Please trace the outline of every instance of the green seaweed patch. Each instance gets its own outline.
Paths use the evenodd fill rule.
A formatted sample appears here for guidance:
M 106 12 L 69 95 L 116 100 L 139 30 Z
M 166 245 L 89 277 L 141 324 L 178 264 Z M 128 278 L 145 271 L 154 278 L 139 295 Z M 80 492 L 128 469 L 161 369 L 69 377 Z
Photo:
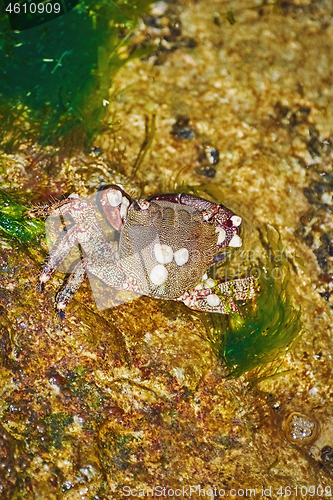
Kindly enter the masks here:
M 63 437 L 66 431 L 66 427 L 70 426 L 73 422 L 73 418 L 71 415 L 63 413 L 57 413 L 46 416 L 43 420 L 47 427 L 48 433 L 51 439 L 53 446 L 58 449 L 62 446 Z
M 0 1 L 0 54 L 3 76 L 0 97 L 0 140 L 3 150 L 10 152 L 23 142 L 37 139 L 44 144 L 61 143 L 68 134 L 80 145 L 91 142 L 102 126 L 108 126 L 104 122 L 113 78 L 117 71 L 131 59 L 144 56 L 153 50 L 152 46 L 148 45 L 126 49 L 131 44 L 131 34 L 137 23 L 140 15 L 148 12 L 152 0 L 96 0 L 80 0 L 74 8 L 65 14 L 50 21 L 27 29 L 12 30 L 3 5 Z
M 31 243 L 41 245 L 41 239 L 45 237 L 45 223 L 41 221 L 29 219 L 23 216 L 28 209 L 12 199 L 8 194 L 1 190 L 0 191 L 0 229 L 6 239 L 15 240 L 23 246 L 26 247 Z
M 77 365 L 68 376 L 68 382 L 67 387 L 78 397 L 83 400 L 94 410 L 98 410 L 103 404 L 104 399 L 96 385 L 87 381 L 84 376 L 88 370 L 82 365 Z
M 283 249 L 279 232 L 272 227 L 268 225 L 265 237 L 261 239 L 267 254 L 264 259 L 261 259 L 255 271 L 257 275 L 260 288 L 260 293 L 254 301 L 239 305 L 239 312 L 226 315 L 216 314 L 204 315 L 203 320 L 206 327 L 209 339 L 217 356 L 224 359 L 231 376 L 237 376 L 271 362 L 274 371 L 274 362 L 293 347 L 299 338 L 302 327 L 300 319 L 301 311 L 294 308 L 292 304 L 292 287 L 289 261 Z M 258 369 L 256 374 L 260 376 Z

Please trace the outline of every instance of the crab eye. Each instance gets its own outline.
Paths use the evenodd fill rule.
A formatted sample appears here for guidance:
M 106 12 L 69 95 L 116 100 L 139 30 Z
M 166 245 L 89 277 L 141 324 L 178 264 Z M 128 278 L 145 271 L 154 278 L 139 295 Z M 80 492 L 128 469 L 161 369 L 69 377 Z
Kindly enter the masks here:
M 150 207 L 150 203 L 146 200 L 138 200 L 138 202 L 137 202 L 139 206 L 142 210 L 146 210 Z

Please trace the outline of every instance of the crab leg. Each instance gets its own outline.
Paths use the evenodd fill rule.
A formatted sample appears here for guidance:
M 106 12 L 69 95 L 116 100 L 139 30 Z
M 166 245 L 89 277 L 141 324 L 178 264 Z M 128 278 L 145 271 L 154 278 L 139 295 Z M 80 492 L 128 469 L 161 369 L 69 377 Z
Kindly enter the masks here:
M 39 207 L 35 207 L 27 211 L 25 214 L 32 218 L 44 218 L 50 216 L 63 215 L 71 210 L 73 203 L 73 199 L 78 199 L 78 195 L 73 194 L 67 198 L 54 203 L 48 206 L 49 205 Z
M 40 292 L 43 292 L 45 283 L 49 280 L 52 275 L 59 266 L 68 256 L 77 242 L 78 238 L 78 230 L 76 225 L 69 230 L 61 240 L 61 245 L 54 245 L 55 250 L 51 252 L 49 259 L 44 267 L 43 271 L 39 277 L 38 288 Z
M 99 202 L 109 223 L 119 232 L 122 228 L 127 214 L 128 208 L 132 202 L 131 198 L 127 195 L 123 189 L 116 185 L 113 185 L 108 187 L 108 188 L 101 192 Z
M 229 297 L 232 297 L 234 300 L 243 301 L 254 298 L 259 289 L 258 279 L 251 277 L 246 278 L 242 278 L 216 284 L 220 293 Z
M 63 287 L 59 292 L 56 297 L 56 305 L 58 316 L 59 314 L 60 319 L 64 319 L 65 315 L 64 310 L 70 301 L 72 297 L 80 287 L 85 278 L 86 272 L 86 259 L 81 259 L 75 266 L 72 273 L 67 281 Z
M 258 289 L 258 281 L 254 278 L 243 278 L 221 283 L 208 278 L 205 283 L 200 284 L 174 300 L 181 301 L 190 308 L 195 310 L 216 313 L 228 314 L 233 311 L 237 312 L 238 308 L 234 300 L 244 301 L 255 297 L 255 293 Z

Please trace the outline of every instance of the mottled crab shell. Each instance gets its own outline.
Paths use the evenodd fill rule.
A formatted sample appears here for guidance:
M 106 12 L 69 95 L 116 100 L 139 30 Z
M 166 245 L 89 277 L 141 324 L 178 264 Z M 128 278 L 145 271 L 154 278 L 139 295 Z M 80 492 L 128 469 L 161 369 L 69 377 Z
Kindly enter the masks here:
M 171 299 L 178 297 L 201 281 L 203 275 L 211 264 L 217 250 L 217 236 L 214 223 L 204 221 L 202 215 L 196 208 L 164 201 L 151 201 L 147 209 L 138 211 L 133 205 L 129 208 L 126 222 L 121 232 L 119 244 L 119 253 L 120 265 L 128 274 L 136 277 L 142 288 L 142 293 L 153 297 Z

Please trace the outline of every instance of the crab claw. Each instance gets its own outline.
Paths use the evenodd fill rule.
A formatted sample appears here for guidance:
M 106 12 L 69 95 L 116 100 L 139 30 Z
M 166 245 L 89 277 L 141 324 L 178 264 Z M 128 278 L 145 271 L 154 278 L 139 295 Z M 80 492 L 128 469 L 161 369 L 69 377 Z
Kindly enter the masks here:
M 216 213 L 213 218 L 216 225 L 216 231 L 218 235 L 218 239 L 217 244 L 220 249 L 229 246 L 229 247 L 238 248 L 242 246 L 242 240 L 238 234 L 239 228 L 242 222 L 242 218 L 236 215 L 230 210 L 220 204 L 221 205 L 216 205 L 217 209 Z
M 187 291 L 181 296 L 175 299 L 182 302 L 187 306 L 195 310 L 207 312 L 227 314 L 238 311 L 238 307 L 235 301 L 245 301 L 254 298 L 256 293 L 259 289 L 258 281 L 254 278 L 245 278 L 237 279 L 227 282 L 219 283 L 209 278 L 206 281 Z
M 125 192 L 122 188 L 116 185 L 112 185 L 104 189 L 101 193 L 99 200 L 106 217 L 108 221 L 117 231 L 121 230 L 126 220 L 127 214 L 128 209 L 132 202 L 131 198 Z

